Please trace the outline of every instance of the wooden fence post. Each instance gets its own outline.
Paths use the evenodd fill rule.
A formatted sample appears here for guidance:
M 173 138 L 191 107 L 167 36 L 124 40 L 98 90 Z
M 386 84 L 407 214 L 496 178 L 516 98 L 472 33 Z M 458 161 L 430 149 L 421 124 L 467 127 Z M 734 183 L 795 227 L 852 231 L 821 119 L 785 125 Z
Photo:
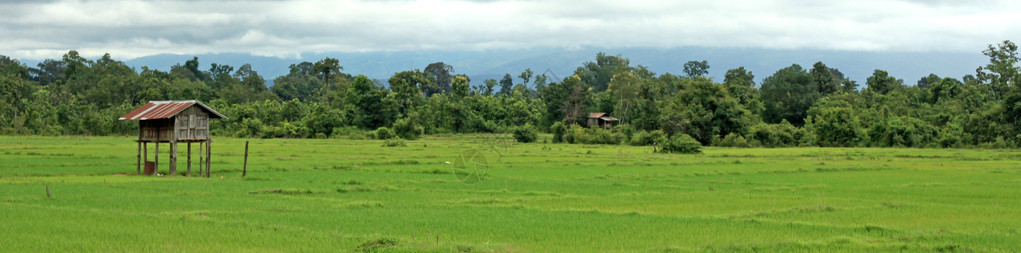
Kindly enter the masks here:
M 247 163 L 249 147 L 249 141 L 246 141 L 245 151 L 244 158 L 243 168 L 242 177 L 245 177 L 247 169 Z

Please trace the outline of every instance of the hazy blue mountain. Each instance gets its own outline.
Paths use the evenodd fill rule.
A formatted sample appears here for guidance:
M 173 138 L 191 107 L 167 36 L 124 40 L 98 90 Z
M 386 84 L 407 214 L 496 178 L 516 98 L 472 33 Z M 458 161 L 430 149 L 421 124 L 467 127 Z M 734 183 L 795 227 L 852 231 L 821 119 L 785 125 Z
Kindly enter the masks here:
M 252 55 L 245 53 L 196 54 L 204 69 L 208 69 L 210 63 L 226 64 L 236 67 L 248 63 L 271 83 L 275 77 L 287 74 L 289 65 L 305 61 L 314 62 L 325 57 L 338 58 L 346 73 L 361 74 L 385 82 L 393 73 L 406 70 L 423 69 L 430 63 L 441 61 L 453 66 L 456 73 L 469 75 L 475 85 L 488 78 L 499 79 L 507 72 L 515 77 L 526 68 L 531 68 L 536 74 L 545 73 L 548 69 L 553 75 L 563 78 L 571 75 L 576 68 L 588 61 L 593 61 L 597 52 L 628 57 L 632 66 L 641 65 L 658 74 L 667 73 L 681 74 L 684 63 L 690 60 L 707 60 L 711 66 L 710 75 L 720 82 L 726 70 L 742 66 L 752 71 L 756 78 L 757 83 L 777 70 L 796 63 L 807 69 L 817 61 L 822 61 L 830 67 L 839 69 L 844 74 L 864 87 L 866 78 L 876 69 L 883 69 L 908 84 L 914 84 L 918 79 L 931 73 L 958 78 L 968 74 L 974 74 L 976 68 L 987 63 L 988 59 L 977 50 L 973 53 L 923 52 L 864 52 L 821 50 L 787 50 L 685 47 L 669 49 L 645 48 L 592 48 L 570 49 L 553 48 L 518 50 L 458 51 L 407 51 L 352 53 L 331 53 L 303 54 L 300 59 L 287 59 Z M 143 66 L 167 71 L 172 66 L 191 59 L 193 55 L 160 54 L 128 60 L 126 63 L 139 69 Z

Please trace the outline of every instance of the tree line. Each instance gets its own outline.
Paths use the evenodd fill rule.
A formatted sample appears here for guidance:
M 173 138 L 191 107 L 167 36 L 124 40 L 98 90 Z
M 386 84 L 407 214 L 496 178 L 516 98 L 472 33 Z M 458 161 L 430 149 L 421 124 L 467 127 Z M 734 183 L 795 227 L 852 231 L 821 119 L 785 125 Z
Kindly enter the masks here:
M 46 59 L 32 68 L 0 54 L 0 133 L 7 135 L 135 135 L 138 123 L 116 118 L 151 100 L 200 99 L 230 118 L 213 124 L 213 134 L 243 137 L 282 138 L 378 138 L 382 135 L 413 139 L 424 134 L 542 132 L 552 133 L 554 142 L 649 145 L 681 135 L 705 145 L 749 147 L 822 146 L 925 147 L 1018 147 L 1021 143 L 1021 130 L 1017 123 L 1021 113 L 1021 78 L 1016 45 L 1006 40 L 981 51 L 991 60 L 973 74 L 957 78 L 931 74 L 910 85 L 882 70 L 875 70 L 863 86 L 820 61 L 807 68 L 796 64 L 778 70 L 756 84 L 753 73 L 743 67 L 727 70 L 722 81 L 706 77 L 710 66 L 705 60 L 684 62 L 682 74 L 656 74 L 620 55 L 597 54 L 594 61 L 585 62 L 566 78 L 559 79 L 527 69 L 516 75 L 508 73 L 501 78 L 474 82 L 444 62 L 431 63 L 424 68 L 394 73 L 386 82 L 344 72 L 339 60 L 331 58 L 291 65 L 288 74 L 274 78 L 272 87 L 248 64 L 237 67 L 213 63 L 208 70 L 200 69 L 198 57 L 174 66 L 167 72 L 142 67 L 139 71 L 107 55 L 91 61 L 72 50 L 59 59 Z M 606 112 L 621 120 L 613 129 L 581 129 L 589 112 Z

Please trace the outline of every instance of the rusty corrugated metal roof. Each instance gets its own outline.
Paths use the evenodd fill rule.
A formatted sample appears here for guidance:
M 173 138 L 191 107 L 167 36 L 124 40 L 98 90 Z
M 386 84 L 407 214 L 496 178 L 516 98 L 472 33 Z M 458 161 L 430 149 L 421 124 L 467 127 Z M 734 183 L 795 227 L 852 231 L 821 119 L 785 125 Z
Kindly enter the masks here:
M 210 118 L 226 118 L 226 117 L 198 101 L 194 100 L 182 100 L 178 101 L 152 101 L 119 118 L 119 120 L 143 120 L 164 119 L 172 117 L 187 108 L 194 105 L 198 105 L 210 113 Z
M 599 118 L 607 114 L 608 113 L 600 112 L 596 112 L 594 113 L 590 113 L 588 116 L 588 118 Z

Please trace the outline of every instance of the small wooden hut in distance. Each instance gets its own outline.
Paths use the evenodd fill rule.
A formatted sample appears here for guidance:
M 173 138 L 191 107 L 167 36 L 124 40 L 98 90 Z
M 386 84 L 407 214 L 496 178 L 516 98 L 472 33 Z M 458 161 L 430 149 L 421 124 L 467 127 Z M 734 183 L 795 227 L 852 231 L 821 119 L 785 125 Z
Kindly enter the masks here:
M 596 112 L 588 114 L 587 127 L 591 127 L 612 128 L 619 120 L 618 118 L 610 117 L 607 113 L 601 112 Z
M 119 120 L 139 120 L 138 155 L 137 173 L 142 175 L 142 160 L 146 165 L 146 174 L 157 175 L 159 156 L 159 143 L 170 143 L 170 152 L 169 175 L 176 175 L 177 163 L 178 143 L 187 143 L 188 175 L 191 175 L 191 143 L 199 143 L 199 174 L 202 175 L 203 161 L 205 165 L 205 176 L 209 176 L 211 148 L 211 140 L 209 132 L 209 119 L 225 119 L 226 117 L 202 103 L 195 100 L 181 100 L 177 101 L 151 101 L 146 104 L 119 118 Z M 148 143 L 155 143 L 155 161 L 148 162 Z M 202 144 L 205 144 L 205 161 L 203 157 Z

